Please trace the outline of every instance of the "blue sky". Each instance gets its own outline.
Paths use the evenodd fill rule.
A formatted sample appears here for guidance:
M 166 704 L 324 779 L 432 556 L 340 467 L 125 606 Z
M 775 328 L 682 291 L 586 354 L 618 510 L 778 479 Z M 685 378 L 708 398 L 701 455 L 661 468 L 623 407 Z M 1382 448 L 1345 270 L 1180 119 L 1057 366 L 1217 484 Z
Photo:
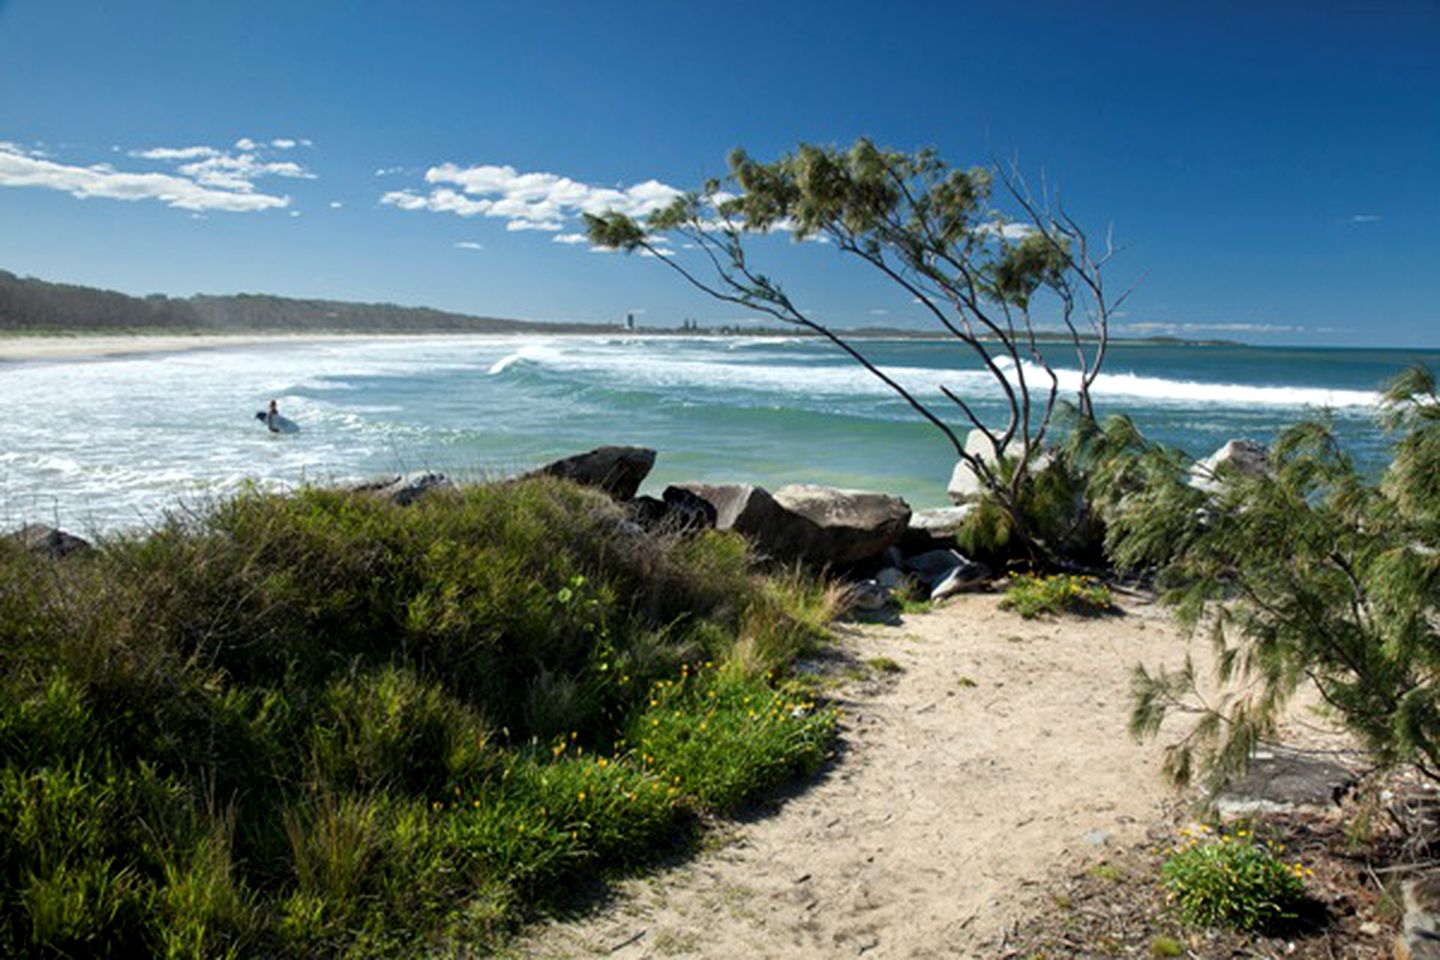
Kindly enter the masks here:
M 579 210 L 609 201 L 632 211 L 719 173 L 732 146 L 769 158 L 803 140 L 846 144 L 861 134 L 898 149 L 932 146 L 957 166 L 1010 157 L 1059 183 L 1069 209 L 1097 233 L 1111 223 L 1126 249 L 1112 273 L 1117 284 L 1140 279 L 1121 331 L 1292 343 L 1440 347 L 1440 3 L 1426 2 L 900 3 L 432 2 L 0 0 L 0 268 L 47 279 L 174 295 L 247 291 L 425 305 L 473 313 L 541 319 L 614 320 L 634 310 L 642 323 L 721 322 L 741 316 L 692 292 L 654 261 L 591 252 L 574 238 Z M 909 301 L 822 245 L 765 242 L 766 265 L 800 302 L 837 326 L 903 322 L 915 317 Z

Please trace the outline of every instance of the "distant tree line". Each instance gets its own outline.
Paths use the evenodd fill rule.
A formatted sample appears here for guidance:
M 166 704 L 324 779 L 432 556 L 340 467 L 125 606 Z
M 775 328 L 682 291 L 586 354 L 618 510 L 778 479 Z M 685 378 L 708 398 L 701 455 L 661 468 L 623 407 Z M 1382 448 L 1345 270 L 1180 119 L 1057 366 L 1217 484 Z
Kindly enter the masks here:
M 114 291 L 74 285 L 52 283 L 0 270 L 0 333 L 129 332 L 432 332 L 497 333 L 543 330 L 549 332 L 598 332 L 615 329 L 613 325 L 573 323 L 549 324 L 450 313 L 433 309 L 325 300 L 303 300 L 269 295 L 197 296 L 178 299 L 159 294 L 138 298 Z

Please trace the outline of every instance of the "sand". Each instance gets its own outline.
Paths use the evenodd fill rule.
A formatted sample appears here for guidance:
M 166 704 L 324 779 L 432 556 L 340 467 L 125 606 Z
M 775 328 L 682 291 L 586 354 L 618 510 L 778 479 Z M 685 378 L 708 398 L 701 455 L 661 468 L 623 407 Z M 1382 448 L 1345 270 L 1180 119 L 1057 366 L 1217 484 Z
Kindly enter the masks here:
M 840 757 L 816 782 L 751 820 L 722 826 L 720 841 L 698 857 L 649 877 L 619 882 L 604 902 L 573 919 L 544 922 L 516 947 L 517 955 L 549 958 L 601 955 L 621 957 L 959 957 L 993 955 L 1007 925 L 1029 906 L 1042 879 L 1104 857 L 1107 848 L 1144 841 L 1147 827 L 1167 819 L 1177 795 L 1160 777 L 1161 743 L 1137 744 L 1126 732 L 1129 675 L 1136 663 L 1178 665 L 1188 645 L 1160 609 L 1129 601 L 1121 617 L 1027 621 L 1000 609 L 996 595 L 972 595 L 894 626 L 869 625 L 847 633 L 843 651 L 857 663 L 888 656 L 904 670 L 840 688 L 844 716 Z
M 384 334 L 320 334 L 148 335 L 121 336 L 0 336 L 0 361 L 26 361 L 65 360 L 153 353 L 161 353 L 285 343 L 297 344 L 345 340 L 380 339 Z

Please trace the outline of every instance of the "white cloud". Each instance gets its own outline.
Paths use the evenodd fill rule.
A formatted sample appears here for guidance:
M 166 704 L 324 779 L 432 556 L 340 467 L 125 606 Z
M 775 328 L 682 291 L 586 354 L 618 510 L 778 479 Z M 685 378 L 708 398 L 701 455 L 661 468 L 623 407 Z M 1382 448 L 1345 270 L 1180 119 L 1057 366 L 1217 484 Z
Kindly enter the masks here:
M 270 141 L 270 145 L 275 148 L 281 150 L 289 150 L 299 145 L 297 140 L 286 138 L 277 138 Z
M 192 146 L 179 148 L 160 147 L 130 152 L 130 156 L 138 158 L 158 160 L 193 160 L 218 156 L 220 152 L 213 147 L 203 146 Z M 112 148 L 113 152 L 118 152 L 119 148 Z
M 875 308 L 868 310 L 868 315 L 877 317 L 884 316 L 888 316 L 890 312 L 888 309 L 880 308 Z
M 343 203 L 337 200 L 329 202 L 329 207 L 332 209 L 339 209 L 343 207 Z
M 985 236 L 993 236 L 998 235 L 1010 240 L 1019 240 L 1037 232 L 1037 228 L 1033 224 L 1025 223 L 1009 222 L 1002 224 L 992 222 L 983 224 L 975 228 L 975 233 Z
M 448 162 L 427 169 L 424 180 L 433 187 L 427 195 L 409 189 L 385 193 L 379 202 L 406 210 L 424 210 L 453 213 L 460 216 L 482 216 L 506 220 L 507 230 L 561 231 L 583 213 L 598 214 L 613 210 L 635 217 L 647 215 L 669 204 L 682 191 L 653 179 L 624 188 L 599 187 L 547 172 L 521 172 L 508 165 L 481 165 L 464 167 Z M 395 168 L 381 168 L 377 176 L 399 171 Z
M 1373 223 L 1382 221 L 1383 217 L 1376 214 L 1357 214 L 1350 217 L 1350 222 L 1355 223 Z
M 250 181 L 233 178 L 225 183 L 186 174 L 183 166 L 178 174 L 152 171 L 121 171 L 109 164 L 73 165 L 52 160 L 10 143 L 0 142 L 0 186 L 45 188 L 65 192 L 79 198 L 99 198 L 131 201 L 158 200 L 172 207 L 194 211 L 214 210 L 244 212 L 287 207 L 291 198 L 256 191 Z M 197 148 L 153 148 L 157 151 L 179 151 L 192 155 Z M 275 171 L 255 170 L 252 175 L 259 176 Z M 206 163 L 219 157 L 211 157 L 196 163 Z M 163 160 L 176 160 L 180 157 L 159 157 Z
M 588 237 L 582 233 L 561 233 L 552 237 L 552 242 L 570 245 L 582 244 L 588 242 Z
M 253 140 L 247 137 L 243 137 L 234 142 L 233 148 L 244 151 L 252 151 L 257 149 L 257 143 Z
M 404 168 L 399 166 L 387 167 L 377 168 L 374 173 L 375 177 L 380 177 L 400 174 L 404 172 Z
M 289 211 L 289 216 L 293 218 L 297 218 L 302 215 L 300 211 L 296 210 Z
M 204 185 L 245 192 L 253 189 L 253 181 L 259 177 L 270 176 L 305 179 L 315 179 L 314 175 L 297 163 L 286 161 L 264 161 L 256 153 L 240 153 L 211 156 L 178 166 L 178 171 Z
M 453 244 L 454 247 L 459 249 L 480 251 L 485 249 L 483 245 L 474 241 L 458 241 Z

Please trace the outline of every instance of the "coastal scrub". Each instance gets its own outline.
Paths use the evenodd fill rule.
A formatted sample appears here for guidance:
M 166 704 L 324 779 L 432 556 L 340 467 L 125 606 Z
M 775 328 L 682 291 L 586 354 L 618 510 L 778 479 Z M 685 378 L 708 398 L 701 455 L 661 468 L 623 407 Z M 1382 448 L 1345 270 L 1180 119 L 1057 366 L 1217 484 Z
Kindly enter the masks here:
M 537 479 L 435 493 L 405 509 L 373 497 L 317 489 L 282 497 L 250 492 L 200 511 L 178 512 L 151 531 L 112 538 L 90 553 L 57 562 L 0 539 L 0 953 L 9 956 L 397 956 L 457 943 L 495 945 L 529 910 L 587 871 L 641 864 L 686 838 L 700 810 L 725 810 L 823 759 L 834 727 L 828 710 L 775 692 L 791 658 L 820 644 L 840 593 L 793 571 L 757 572 L 742 540 L 712 531 L 686 539 L 637 535 L 607 498 L 560 481 Z

